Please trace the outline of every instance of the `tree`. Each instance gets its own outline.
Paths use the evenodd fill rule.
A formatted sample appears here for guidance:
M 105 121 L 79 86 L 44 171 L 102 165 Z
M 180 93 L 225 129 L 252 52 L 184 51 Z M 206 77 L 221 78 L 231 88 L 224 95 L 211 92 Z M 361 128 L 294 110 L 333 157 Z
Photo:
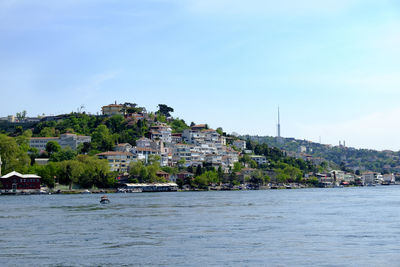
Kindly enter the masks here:
M 180 158 L 177 163 L 177 164 L 180 169 L 184 167 L 186 162 L 187 161 L 183 158 Z
M 86 188 L 90 188 L 94 185 L 98 187 L 107 187 L 111 184 L 108 176 L 109 172 L 109 166 L 107 161 L 96 158 L 98 157 L 93 157 L 86 155 L 77 155 L 77 161 L 81 163 L 83 168 L 83 172 L 78 181 L 79 185 Z
M 2 173 L 6 173 L 14 170 L 17 171 L 22 171 L 26 167 L 30 165 L 31 160 L 27 153 L 16 142 L 15 138 L 9 137 L 3 134 L 0 134 L 0 154 L 2 162 Z
M 78 147 L 78 150 L 80 154 L 88 154 L 89 152 L 92 148 L 92 146 L 90 142 L 83 142 L 85 143 L 81 143 Z
M 223 136 L 223 128 L 219 127 L 216 129 L 216 132 L 222 136 Z
M 143 162 L 142 161 L 139 161 L 135 162 L 131 162 L 129 166 L 129 175 L 134 178 L 139 178 L 140 174 L 141 176 L 141 171 L 144 166 Z
M 195 176 L 196 174 L 196 176 L 200 176 L 203 172 L 201 165 L 198 165 L 196 168 Z
M 25 119 L 27 114 L 27 112 L 28 111 L 24 110 L 21 112 L 16 113 L 16 118 L 17 116 L 18 121 L 21 121 Z
M 55 137 L 59 134 L 58 133 L 55 128 L 50 127 L 46 127 L 42 129 L 39 134 L 40 137 Z
M 52 154 L 60 151 L 61 149 L 61 147 L 59 143 L 55 141 L 51 141 L 47 142 L 45 149 L 48 153 L 49 155 L 53 155 Z
M 171 122 L 171 126 L 174 133 L 180 133 L 184 131 L 184 130 L 189 128 L 188 124 L 187 126 L 185 122 L 185 121 L 178 118 L 176 119 L 175 119 Z
M 224 173 L 222 169 L 222 168 L 221 164 L 218 168 L 218 177 L 221 181 L 223 179 Z
M 318 178 L 313 176 L 311 177 L 309 177 L 306 182 L 306 183 L 311 185 L 316 186 L 319 184 Z
M 96 149 L 102 151 L 107 151 L 112 150 L 114 143 L 113 137 L 108 128 L 104 125 L 99 125 L 94 131 L 92 134 L 92 146 Z
M 234 162 L 234 165 L 233 172 L 240 172 L 242 168 L 242 166 L 240 162 Z
M 21 149 L 26 152 L 29 150 L 29 141 L 32 136 L 32 131 L 30 130 L 26 130 L 20 135 L 15 138 L 15 140 L 20 148 Z
M 258 187 L 260 185 L 264 184 L 264 181 L 265 177 L 260 169 L 256 171 L 251 174 L 251 177 L 249 181 L 250 183 Z
M 159 104 L 158 106 L 159 110 L 156 113 L 164 116 L 168 118 L 172 116 L 171 115 L 170 112 L 174 112 L 174 109 L 170 107 L 165 104 Z
M 73 183 L 77 183 L 79 181 L 79 177 L 84 173 L 84 169 L 81 162 L 80 162 L 76 160 L 66 160 L 68 161 L 63 161 L 59 163 L 60 168 L 59 171 L 58 175 L 60 183 L 69 185 L 69 188 L 71 191 Z
M 52 153 L 50 156 L 50 161 L 54 162 L 58 162 L 75 159 L 76 155 L 77 155 L 76 151 L 73 150 L 69 147 L 65 148 L 67 149 L 61 149 L 60 151 Z

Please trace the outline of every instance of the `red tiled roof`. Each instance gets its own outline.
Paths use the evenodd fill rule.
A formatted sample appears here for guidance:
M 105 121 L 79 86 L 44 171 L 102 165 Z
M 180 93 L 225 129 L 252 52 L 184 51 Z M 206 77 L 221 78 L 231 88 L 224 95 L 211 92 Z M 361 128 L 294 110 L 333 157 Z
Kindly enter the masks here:
M 59 139 L 59 137 L 31 137 L 30 139 L 32 140 L 33 138 L 33 140 L 40 139 Z
M 105 152 L 101 153 L 95 155 L 100 156 L 111 156 L 116 155 L 114 156 L 121 155 L 127 155 L 132 156 L 134 155 L 130 152 L 125 152 L 111 151 L 107 151 L 109 152 Z
M 159 152 L 157 150 L 150 148 L 136 147 L 134 148 L 138 151 L 146 151 Z

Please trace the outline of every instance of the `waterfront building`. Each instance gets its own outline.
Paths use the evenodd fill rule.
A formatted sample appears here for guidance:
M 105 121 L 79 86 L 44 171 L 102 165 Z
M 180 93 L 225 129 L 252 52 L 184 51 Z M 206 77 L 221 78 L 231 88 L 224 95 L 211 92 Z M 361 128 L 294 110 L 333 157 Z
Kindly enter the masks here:
M 64 149 L 68 147 L 69 147 L 74 150 L 76 150 L 80 144 L 85 143 L 90 143 L 91 141 L 91 137 L 89 136 L 80 136 L 75 134 L 68 133 L 64 134 L 63 134 L 59 137 L 34 137 L 30 138 L 30 147 L 36 148 L 40 151 L 41 150 L 45 150 L 46 146 L 46 144 L 50 141 L 55 141 Z
M 124 173 L 128 171 L 128 169 L 130 162 L 134 160 L 134 155 L 130 152 L 109 151 L 107 152 L 100 153 L 96 155 L 100 159 L 106 159 L 108 162 L 111 171 L 115 171 L 120 173 Z
M 387 184 L 394 184 L 395 182 L 395 175 L 393 174 L 384 174 L 383 177 L 383 182 Z
M 167 180 L 168 181 L 170 177 L 170 174 L 161 170 L 159 171 L 157 171 L 156 175 L 161 178 L 163 178 Z
M 376 173 L 372 172 L 367 172 L 363 173 L 362 177 L 363 183 L 364 185 L 373 184 L 375 183 L 376 175 Z
M 2 185 L 2 189 L 0 189 L 0 192 L 11 192 L 16 193 L 24 191 L 25 192 L 36 193 L 40 192 L 40 185 L 41 177 L 37 175 L 33 174 L 21 174 L 17 172 L 14 171 L 0 177 L 0 181 Z
M 194 174 L 190 172 L 184 171 L 182 171 L 177 174 L 177 178 L 183 181 L 188 178 L 193 178 L 194 176 Z

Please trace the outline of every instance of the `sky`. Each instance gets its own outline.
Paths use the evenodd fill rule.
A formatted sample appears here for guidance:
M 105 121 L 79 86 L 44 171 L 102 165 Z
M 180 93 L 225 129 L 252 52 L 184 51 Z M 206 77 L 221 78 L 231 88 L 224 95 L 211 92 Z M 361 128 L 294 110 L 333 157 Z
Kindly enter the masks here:
M 276 136 L 278 105 L 281 112 L 281 136 L 337 145 L 341 139 L 350 147 L 400 151 L 400 104 L 400 2 L 395 0 L 248 0 L 244 1 L 234 0 L 74 0 L 64 1 L 42 0 L 0 0 L 0 118 L 26 109 L 29 116 L 69 113 L 84 105 L 84 111 L 94 114 L 101 111 L 101 106 L 113 103 L 133 102 L 152 111 L 157 110 L 157 104 L 167 104 L 175 109 L 173 115 L 188 122 L 207 123 L 214 128 L 221 127 L 229 133 Z

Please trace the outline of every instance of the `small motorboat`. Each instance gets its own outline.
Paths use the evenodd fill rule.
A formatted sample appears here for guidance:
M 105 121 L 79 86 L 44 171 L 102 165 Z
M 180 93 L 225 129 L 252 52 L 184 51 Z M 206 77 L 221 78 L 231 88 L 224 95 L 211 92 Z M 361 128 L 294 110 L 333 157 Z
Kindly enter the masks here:
M 110 203 L 110 201 L 106 195 L 105 195 L 101 197 L 100 203 L 102 204 L 106 204 Z

